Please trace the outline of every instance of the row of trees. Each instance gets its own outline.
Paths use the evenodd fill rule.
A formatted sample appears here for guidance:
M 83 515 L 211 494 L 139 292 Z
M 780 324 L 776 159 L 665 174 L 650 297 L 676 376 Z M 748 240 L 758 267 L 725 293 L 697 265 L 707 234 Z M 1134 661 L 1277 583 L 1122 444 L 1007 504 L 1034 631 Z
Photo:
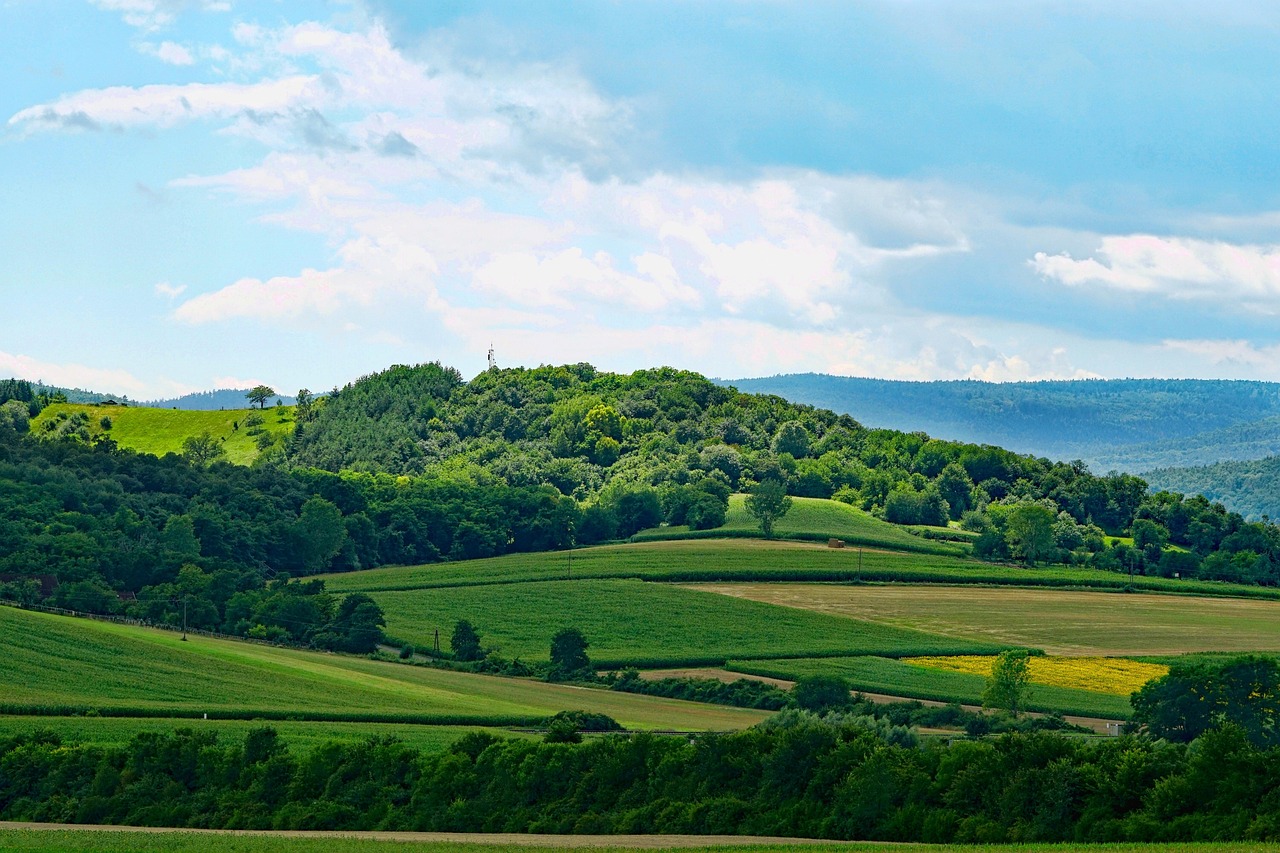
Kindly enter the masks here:
M 296 754 L 270 729 L 254 729 L 241 741 L 220 743 L 213 732 L 146 733 L 123 746 L 72 745 L 39 731 L 0 742 L 0 817 L 4 820 L 232 828 L 590 833 L 744 834 L 941 843 L 1280 840 L 1273 802 L 1280 793 L 1280 749 L 1254 744 L 1234 725 L 1207 732 L 1189 746 L 1131 736 L 1096 741 L 1047 733 L 1010 734 L 983 741 L 932 739 L 918 743 L 904 730 L 864 716 L 815 715 L 791 711 L 740 734 L 682 737 L 605 735 L 578 745 L 467 735 L 443 753 L 423 754 L 391 738 L 321 745 Z M 567 717 L 563 740 L 573 740 L 578 724 Z

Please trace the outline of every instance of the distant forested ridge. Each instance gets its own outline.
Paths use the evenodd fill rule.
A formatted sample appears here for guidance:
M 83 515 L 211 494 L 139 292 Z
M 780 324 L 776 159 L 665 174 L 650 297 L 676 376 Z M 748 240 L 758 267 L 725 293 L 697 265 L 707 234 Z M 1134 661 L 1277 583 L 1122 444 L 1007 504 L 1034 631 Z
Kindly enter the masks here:
M 738 390 L 770 394 L 848 414 L 867 425 L 903 430 L 922 430 L 936 437 L 998 446 L 1055 459 L 1082 459 L 1097 471 L 1118 470 L 1135 473 L 1162 467 L 1198 465 L 1226 460 L 1254 459 L 1280 452 L 1280 384 L 1256 381 L 1131 379 L 992 383 L 973 380 L 918 382 L 842 377 L 819 374 L 795 374 L 729 381 Z
M 1255 520 L 1263 518 L 1280 519 L 1280 456 L 1273 455 L 1263 459 L 1224 462 L 1206 466 L 1156 469 L 1143 475 L 1154 487 L 1188 493 L 1200 493 L 1212 500 L 1226 503 L 1246 517 Z
M 220 389 L 211 391 L 193 393 L 174 398 L 150 401 L 138 405 L 160 408 L 174 408 L 183 410 L 206 411 L 245 409 L 252 406 L 246 395 L 249 389 Z M 293 406 L 297 400 L 285 393 L 271 396 L 271 401 L 280 400 L 286 405 Z

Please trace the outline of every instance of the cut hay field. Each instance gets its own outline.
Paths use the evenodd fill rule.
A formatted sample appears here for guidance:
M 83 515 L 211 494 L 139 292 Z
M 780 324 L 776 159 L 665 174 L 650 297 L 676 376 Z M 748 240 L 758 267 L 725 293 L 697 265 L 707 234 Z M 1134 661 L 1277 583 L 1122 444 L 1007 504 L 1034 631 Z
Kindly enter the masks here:
M 275 729 L 296 755 L 302 755 L 327 742 L 357 742 L 373 737 L 393 737 L 425 753 L 442 752 L 460 737 L 471 732 L 484 730 L 496 735 L 523 738 L 535 736 L 515 731 L 472 726 L 421 725 L 327 722 L 321 724 L 291 720 L 256 721 L 250 720 L 206 720 L 190 717 L 168 718 L 56 717 L 0 716 L 0 740 L 37 731 L 53 732 L 65 743 L 81 743 L 107 747 L 122 746 L 141 733 L 171 734 L 177 729 L 190 728 L 198 732 L 214 731 L 222 742 L 241 742 L 250 730 L 267 726 Z
M 689 583 L 731 581 L 837 581 L 1007 585 L 1037 587 L 1091 587 L 1103 589 L 1142 588 L 1147 590 L 1280 600 L 1280 590 L 1254 586 L 1122 575 L 1098 570 L 1051 567 L 1028 568 L 988 564 L 976 560 L 933 554 L 907 553 L 851 547 L 836 550 L 815 543 L 733 539 L 650 542 L 600 546 L 567 551 L 505 555 L 501 557 L 323 575 L 327 588 L 337 592 L 372 592 L 566 579 L 623 578 Z
M 105 716 L 176 717 L 203 715 L 240 718 L 347 719 L 354 722 L 404 722 L 499 725 L 545 717 L 558 711 L 579 709 L 607 714 L 626 726 L 640 729 L 724 730 L 748 727 L 766 716 L 759 712 L 513 679 L 450 672 L 362 658 L 276 648 L 235 641 L 193 637 L 188 643 L 170 632 L 51 615 L 0 607 L 0 680 L 5 714 L 97 710 Z
M 1270 601 L 1087 591 L 943 586 L 846 586 L 830 584 L 752 584 L 696 584 L 701 591 L 904 628 L 912 628 L 961 639 L 981 640 L 1042 649 L 1052 655 L 1103 656 L 1174 655 L 1193 652 L 1257 652 L 1280 650 L 1280 602 Z
M 79 404 L 55 404 L 46 408 L 31 423 L 31 433 L 38 436 L 44 434 L 45 425 L 64 413 L 69 416 L 81 411 L 89 417 L 88 429 L 93 436 L 108 434 L 120 447 L 159 456 L 169 453 L 181 453 L 184 439 L 206 432 L 223 443 L 227 461 L 237 464 L 248 465 L 260 455 L 256 436 L 250 435 L 243 422 L 254 411 L 264 419 L 261 429 L 277 440 L 291 433 L 294 427 L 293 407 L 268 407 L 264 410 L 197 411 L 140 407 L 102 406 Z M 105 416 L 111 418 L 112 428 L 107 432 L 99 423 Z
M 910 533 L 907 528 L 886 522 L 850 505 L 828 499 L 793 497 L 791 510 L 774 526 L 776 536 L 820 540 L 839 538 L 850 544 L 958 556 L 968 555 L 969 549 L 959 544 L 927 539 Z M 686 526 L 658 527 L 636 533 L 632 540 L 637 542 L 676 538 L 761 537 L 759 522 L 746 511 L 745 494 L 730 495 L 725 524 L 712 530 L 692 531 Z
M 630 580 L 581 580 L 371 593 L 386 614 L 388 635 L 399 641 L 429 647 L 438 627 L 444 644 L 458 619 L 470 620 L 482 636 L 482 643 L 504 657 L 547 661 L 551 638 L 561 627 L 577 627 L 591 643 L 589 654 L 598 667 L 671 666 L 721 662 L 729 658 L 866 654 L 888 655 L 995 653 L 1002 645 L 945 638 L 923 632 L 744 600 L 669 585 Z
M 938 845 L 886 842 L 839 842 L 799 839 L 730 838 L 709 836 L 573 836 L 454 833 L 206 831 L 154 830 L 113 827 L 79 828 L 51 827 L 27 829 L 24 825 L 0 823 L 0 851 L 7 853 L 115 853 L 527 853 L 531 850 L 553 851 L 586 850 L 601 853 L 642 850 L 695 851 L 732 851 L 736 853 L 977 853 L 1195 853 L 1251 853 L 1265 848 L 1256 842 L 1131 844 L 1092 845 L 1075 843 L 1004 845 Z
M 735 660 L 726 664 L 730 671 L 792 681 L 813 675 L 835 675 L 846 679 L 855 690 L 921 699 L 979 705 L 987 679 L 980 675 L 922 667 L 876 656 L 798 660 Z M 1025 707 L 1029 710 L 1116 720 L 1128 719 L 1132 709 L 1126 696 L 1031 683 L 1028 688 Z

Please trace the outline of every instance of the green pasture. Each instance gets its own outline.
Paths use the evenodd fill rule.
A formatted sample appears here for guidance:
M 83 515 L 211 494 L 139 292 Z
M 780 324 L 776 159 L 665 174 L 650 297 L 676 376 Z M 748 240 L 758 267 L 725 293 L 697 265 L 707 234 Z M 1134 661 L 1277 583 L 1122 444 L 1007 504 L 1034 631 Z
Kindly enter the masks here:
M 251 410 L 199 411 L 123 406 L 102 406 L 87 404 L 55 404 L 46 408 L 31 423 L 31 434 L 44 435 L 44 424 L 62 413 L 84 412 L 89 418 L 88 428 L 94 437 L 106 433 L 121 447 L 159 456 L 169 453 L 181 453 L 184 439 L 206 432 L 223 443 L 227 461 L 237 464 L 249 464 L 259 456 L 257 437 L 249 434 L 242 422 L 251 414 Z M 260 428 L 277 440 L 291 433 L 294 427 L 294 408 L 290 406 L 268 407 L 264 410 L 253 409 L 265 420 Z M 99 423 L 104 416 L 111 418 L 112 427 L 108 432 Z
M 892 656 L 935 654 L 985 654 L 1007 647 L 985 642 L 949 639 L 923 632 L 770 605 L 672 586 L 632 580 L 580 580 L 372 593 L 387 617 L 387 633 L 398 641 L 429 647 L 437 628 L 445 645 L 456 621 L 468 619 L 482 635 L 482 643 L 504 657 L 531 661 L 548 659 L 551 637 L 562 627 L 580 628 L 592 645 L 587 652 L 599 667 L 692 665 L 723 662 L 727 658 L 869 654 Z
M 934 845 L 907 843 L 806 841 L 763 843 L 746 838 L 727 843 L 721 839 L 701 839 L 697 836 L 648 836 L 636 841 L 634 837 L 494 836 L 454 833 L 445 836 L 424 834 L 413 840 L 413 835 L 338 833 L 297 834 L 261 832 L 222 833 L 173 830 L 145 831 L 107 827 L 96 829 L 23 829 L 0 823 L 0 850 L 4 853 L 185 853 L 461 853 L 527 853 L 531 850 L 555 851 L 588 849 L 597 853 L 615 853 L 645 849 L 700 851 L 734 851 L 738 853 L 833 853 L 840 850 L 855 853 L 1157 853 L 1248 853 L 1268 848 L 1256 842 L 1117 844 Z
M 161 718 L 61 717 L 0 716 L 0 740 L 39 731 L 54 732 L 65 743 L 78 743 L 109 747 L 123 746 L 140 733 L 170 734 L 178 729 L 189 728 L 199 732 L 215 731 L 221 742 L 242 742 L 249 731 L 266 726 L 274 728 L 296 754 L 304 754 L 327 742 L 353 743 L 376 737 L 393 737 L 425 753 L 442 752 L 463 735 L 480 730 L 509 737 L 532 737 L 520 732 L 474 726 L 464 726 L 329 722 L 319 723 L 290 720 L 205 720 L 196 716 Z
M 1280 651 L 1280 601 L 1070 590 L 909 585 L 859 585 L 772 583 L 727 583 L 696 586 L 701 590 L 751 600 L 956 638 L 1044 649 L 1048 654 L 1072 656 L 1107 656 L 1172 655 L 1199 652 L 1231 652 Z
M 958 544 L 926 539 L 909 532 L 907 528 L 886 522 L 850 505 L 828 499 L 793 497 L 791 510 L 775 524 L 775 535 L 813 540 L 842 539 L 848 544 L 961 556 L 968 550 Z M 725 525 L 712 530 L 692 531 L 684 525 L 654 528 L 636 534 L 632 541 L 652 541 L 666 539 L 732 537 L 744 536 L 759 537 L 761 533 L 758 521 L 747 512 L 743 493 L 730 496 Z
M 767 716 L 759 712 L 627 694 L 446 671 L 362 658 L 195 637 L 185 643 L 173 632 L 0 608 L 0 680 L 4 713 L 46 713 L 63 716 L 77 709 L 98 711 L 104 716 L 196 716 L 317 720 L 340 716 L 354 722 L 405 722 L 492 725 L 526 722 L 568 709 L 605 713 L 628 727 L 645 729 L 726 730 L 747 727 Z
M 454 586 L 594 578 L 631 578 L 668 582 L 775 581 L 889 582 L 1121 589 L 1280 600 L 1280 589 L 1214 582 L 1125 575 L 1095 569 L 998 565 L 946 555 L 896 552 L 856 547 L 833 549 L 816 543 L 731 539 L 664 541 L 599 546 L 568 551 L 505 555 L 501 557 L 323 575 L 327 588 L 337 592 L 411 590 Z
M 835 675 L 846 679 L 855 690 L 909 698 L 978 705 L 987 680 L 978 675 L 925 668 L 882 657 L 859 656 L 855 657 L 795 660 L 731 660 L 725 668 L 735 672 L 789 680 L 816 675 Z M 1128 697 L 1031 683 L 1028 687 L 1026 706 L 1028 710 L 1112 719 L 1127 719 L 1132 711 Z

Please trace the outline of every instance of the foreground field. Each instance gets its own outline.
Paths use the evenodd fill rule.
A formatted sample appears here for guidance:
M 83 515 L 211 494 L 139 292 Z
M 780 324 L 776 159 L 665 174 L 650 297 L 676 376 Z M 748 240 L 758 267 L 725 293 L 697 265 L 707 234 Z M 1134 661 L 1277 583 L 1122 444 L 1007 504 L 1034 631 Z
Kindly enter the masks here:
M 567 579 L 624 578 L 676 582 L 784 581 L 887 582 L 1007 585 L 1037 587 L 1088 587 L 1119 590 L 1127 587 L 1156 591 L 1280 600 L 1280 590 L 1262 587 L 1122 575 L 1098 570 L 1057 567 L 1027 568 L 997 565 L 951 556 L 856 548 L 832 549 L 820 544 L 742 539 L 708 540 L 667 541 L 601 546 L 568 551 L 507 555 L 503 557 L 405 567 L 383 568 L 322 576 L 328 588 L 337 592 L 405 590 Z
M 970 549 L 955 543 L 927 539 L 910 533 L 907 528 L 885 522 L 858 508 L 830 499 L 794 497 L 791 509 L 775 526 L 776 536 L 818 539 L 839 538 L 849 544 L 957 556 L 965 556 Z M 712 530 L 692 531 L 683 526 L 655 528 L 637 533 L 633 541 L 649 541 L 666 538 L 708 538 L 732 536 L 761 537 L 759 522 L 746 511 L 745 494 L 730 495 L 725 524 Z
M 726 668 L 734 672 L 792 681 L 813 675 L 835 675 L 844 678 L 855 690 L 936 701 L 980 705 L 986 682 L 985 676 L 970 673 L 932 669 L 881 657 L 861 656 L 857 657 L 793 660 L 730 660 Z M 1127 696 L 1038 684 L 1030 684 L 1025 707 L 1030 710 L 1115 720 L 1128 719 L 1132 710 Z
M 559 711 L 580 709 L 608 714 L 624 725 L 641 729 L 722 730 L 748 727 L 766 716 L 759 712 L 519 680 L 448 672 L 352 657 L 275 648 L 234 641 L 197 638 L 185 643 L 169 632 L 0 608 L 0 683 L 4 684 L 4 712 L 93 709 L 112 716 L 191 716 L 311 718 L 339 717 L 358 722 L 405 722 L 504 725 L 544 717 Z
M 261 454 L 256 439 L 243 424 L 251 412 L 248 408 L 222 411 L 197 411 L 140 407 L 100 406 L 77 404 L 55 404 L 45 408 L 31 423 L 31 432 L 35 435 L 44 435 L 44 425 L 62 414 L 71 415 L 82 412 L 90 419 L 87 425 L 91 436 L 108 435 L 121 447 L 158 456 L 182 452 L 185 439 L 207 432 L 222 443 L 226 453 L 226 460 L 235 464 L 249 464 Z M 288 434 L 294 429 L 293 407 L 268 407 L 265 411 L 255 410 L 263 420 L 261 429 L 275 440 Z M 101 418 L 110 417 L 112 427 L 107 431 L 101 426 Z
M 745 599 L 880 623 L 887 626 L 920 629 L 960 639 L 983 640 L 1042 649 L 1054 655 L 1116 656 L 1167 655 L 1207 651 L 1240 652 L 1280 650 L 1280 602 L 1140 594 L 1119 594 L 1087 591 L 943 586 L 859 586 L 746 583 L 697 585 L 696 589 Z
M 321 724 L 289 720 L 262 721 L 248 720 L 209 720 L 186 718 L 140 718 L 0 716 L 0 740 L 39 731 L 53 732 L 65 743 L 84 743 L 107 747 L 124 745 L 139 733 L 170 734 L 179 728 L 190 728 L 200 732 L 214 731 L 223 742 L 242 741 L 250 730 L 268 725 L 277 731 L 295 754 L 305 754 L 321 744 L 335 741 L 347 743 L 374 737 L 393 737 L 426 754 L 443 751 L 460 737 L 471 732 L 485 730 L 501 736 L 533 737 L 520 732 L 472 726 L 422 725 L 327 722 Z
M 858 853 L 1156 853 L 1243 853 L 1271 848 L 1255 842 L 1131 844 L 930 845 L 906 843 L 844 842 L 699 836 L 599 836 L 511 835 L 464 833 L 295 833 L 146 830 L 103 827 L 90 829 L 26 828 L 22 825 L 0 823 L 0 851 L 35 853 L 213 853 L 455 853 L 468 850 L 477 853 L 514 853 L 532 848 L 551 851 L 590 849 L 599 853 L 648 849 L 704 851 L 731 850 L 735 853 L 773 853 L 847 851 Z
M 430 647 L 436 628 L 447 638 L 455 622 L 463 618 L 475 624 L 484 644 L 504 657 L 519 657 L 526 661 L 548 659 L 551 636 L 562 627 L 579 627 L 591 643 L 589 653 L 597 666 L 607 668 L 722 662 L 728 658 L 873 654 L 897 657 L 903 655 L 994 653 L 1002 646 L 982 641 L 963 641 L 918 631 L 742 600 L 668 585 L 629 580 L 578 580 L 397 592 L 372 592 L 387 616 L 387 633 L 398 640 Z

